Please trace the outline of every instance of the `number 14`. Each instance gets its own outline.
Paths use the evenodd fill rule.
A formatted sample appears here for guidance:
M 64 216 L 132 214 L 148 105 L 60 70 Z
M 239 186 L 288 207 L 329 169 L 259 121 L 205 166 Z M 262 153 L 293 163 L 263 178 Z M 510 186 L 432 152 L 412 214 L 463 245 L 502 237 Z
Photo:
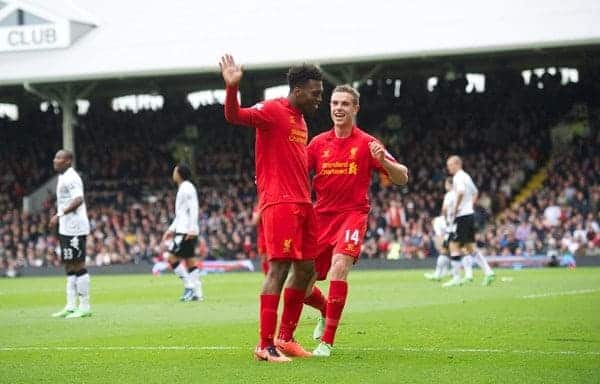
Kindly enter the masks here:
M 359 230 L 357 229 L 355 230 L 346 230 L 345 233 L 345 241 L 348 242 L 352 241 L 355 245 L 359 243 Z

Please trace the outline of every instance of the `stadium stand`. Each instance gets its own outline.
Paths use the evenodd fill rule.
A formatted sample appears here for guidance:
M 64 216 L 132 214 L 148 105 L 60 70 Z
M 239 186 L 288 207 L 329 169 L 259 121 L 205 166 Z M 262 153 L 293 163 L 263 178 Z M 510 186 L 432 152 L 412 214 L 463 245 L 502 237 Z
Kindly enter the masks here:
M 358 123 L 384 142 L 391 153 L 410 168 L 411 180 L 407 188 L 385 187 L 385 180 L 374 183 L 371 192 L 373 204 L 362 256 L 366 258 L 423 258 L 437 255 L 431 240 L 431 219 L 439 214 L 443 193 L 446 158 L 453 153 L 461 155 L 481 193 L 478 208 L 479 239 L 487 254 L 516 255 L 548 254 L 553 252 L 598 253 L 600 238 L 598 219 L 600 161 L 597 142 L 576 141 L 561 151 L 552 151 L 550 129 L 568 114 L 576 103 L 586 102 L 587 90 L 580 84 L 561 85 L 560 72 L 525 83 L 517 72 L 488 75 L 486 91 L 465 93 L 465 79 L 440 82 L 432 92 L 427 91 L 424 80 L 404 83 L 399 98 L 384 78 L 360 87 L 362 107 Z M 193 160 L 201 207 L 201 238 L 198 251 L 203 259 L 242 259 L 256 257 L 254 228 L 250 225 L 251 211 L 255 201 L 252 132 L 232 128 L 224 122 L 221 104 L 203 106 L 195 110 L 187 103 L 155 111 L 123 112 L 90 109 L 88 114 L 78 117 L 77 131 L 78 167 L 85 179 L 87 204 L 92 227 L 87 246 L 90 265 L 149 262 L 160 254 L 159 241 L 173 211 L 175 189 L 169 179 L 174 164 L 173 149 L 188 127 L 195 127 L 201 134 L 186 142 L 193 147 Z M 52 175 L 51 160 L 61 141 L 59 126 L 60 111 L 34 112 L 22 117 L 21 126 L 4 119 L 0 120 L 2 141 L 7 144 L 0 154 L 0 213 L 0 268 L 5 270 L 28 266 L 58 265 L 57 241 L 47 224 L 53 210 L 53 191 L 49 191 L 44 213 L 28 214 L 21 210 L 21 198 Z M 542 188 L 518 206 L 510 207 L 510 202 L 532 175 L 547 164 L 550 170 Z M 327 108 L 322 108 L 321 115 L 310 121 L 313 134 L 328 128 Z

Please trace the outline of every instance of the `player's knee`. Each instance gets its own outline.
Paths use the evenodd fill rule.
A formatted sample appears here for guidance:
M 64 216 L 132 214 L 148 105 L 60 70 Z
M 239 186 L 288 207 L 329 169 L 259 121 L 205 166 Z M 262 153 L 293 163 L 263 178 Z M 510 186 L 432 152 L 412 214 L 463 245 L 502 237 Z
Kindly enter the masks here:
M 273 281 L 284 282 L 287 277 L 290 267 L 290 265 L 286 263 L 274 262 L 270 263 L 269 270 L 267 274 L 266 278 Z
M 170 257 L 168 261 L 168 262 L 172 269 L 174 270 L 179 266 L 180 262 L 180 260 L 178 260 L 175 258 L 171 259 Z
M 337 258 L 333 260 L 330 275 L 330 280 L 346 280 L 350 270 L 352 266 L 352 262 L 346 258 Z

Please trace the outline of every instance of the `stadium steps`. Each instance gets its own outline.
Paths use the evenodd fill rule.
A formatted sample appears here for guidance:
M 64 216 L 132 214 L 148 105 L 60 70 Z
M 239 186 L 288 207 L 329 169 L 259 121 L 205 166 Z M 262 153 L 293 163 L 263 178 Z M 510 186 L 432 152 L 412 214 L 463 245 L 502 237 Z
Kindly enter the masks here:
M 524 202 L 536 192 L 542 188 L 544 182 L 548 175 L 548 171 L 550 163 L 549 160 L 546 164 L 539 168 L 537 172 L 531 176 L 529 180 L 521 190 L 515 195 L 510 204 L 510 209 L 515 209 Z M 505 217 L 509 210 L 508 208 L 496 215 L 496 220 L 500 219 Z
M 511 208 L 516 208 L 524 202 L 537 191 L 542 188 L 544 182 L 548 176 L 548 172 L 549 162 L 543 166 L 531 177 L 527 183 L 519 192 L 514 198 L 511 203 Z

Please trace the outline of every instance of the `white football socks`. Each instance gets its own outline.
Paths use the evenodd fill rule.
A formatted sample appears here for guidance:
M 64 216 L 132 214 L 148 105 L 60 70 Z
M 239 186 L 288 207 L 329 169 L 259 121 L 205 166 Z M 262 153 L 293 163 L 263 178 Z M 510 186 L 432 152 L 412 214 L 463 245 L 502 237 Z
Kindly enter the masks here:
M 89 290 L 90 292 L 90 277 L 88 273 L 76 277 L 76 282 L 77 294 L 79 297 L 79 309 L 85 311 L 89 311 L 90 309 Z
M 190 275 L 187 268 L 186 264 L 183 262 L 179 262 L 176 268 L 174 268 L 174 272 L 182 281 L 184 285 L 184 288 L 188 289 L 192 289 L 193 288 L 193 284 L 190 280 Z
M 465 271 L 465 278 L 471 280 L 469 279 L 473 279 L 473 257 L 469 255 L 468 255 L 462 258 L 462 264 Z
M 473 257 L 475 261 L 478 265 L 484 272 L 485 276 L 493 275 L 494 273 L 487 261 L 479 251 L 475 251 L 473 254 Z
M 436 278 L 440 278 L 445 275 L 448 271 L 450 263 L 450 259 L 445 255 L 440 254 L 437 259 L 436 265 L 436 269 L 434 275 Z
M 67 275 L 66 288 L 66 305 L 65 309 L 73 311 L 76 307 L 77 294 L 76 279 L 76 275 Z
M 196 268 L 196 269 L 189 273 L 189 278 L 192 285 L 192 287 L 194 291 L 194 295 L 198 297 L 198 298 L 202 298 L 203 297 L 202 284 L 200 278 L 200 270 Z

